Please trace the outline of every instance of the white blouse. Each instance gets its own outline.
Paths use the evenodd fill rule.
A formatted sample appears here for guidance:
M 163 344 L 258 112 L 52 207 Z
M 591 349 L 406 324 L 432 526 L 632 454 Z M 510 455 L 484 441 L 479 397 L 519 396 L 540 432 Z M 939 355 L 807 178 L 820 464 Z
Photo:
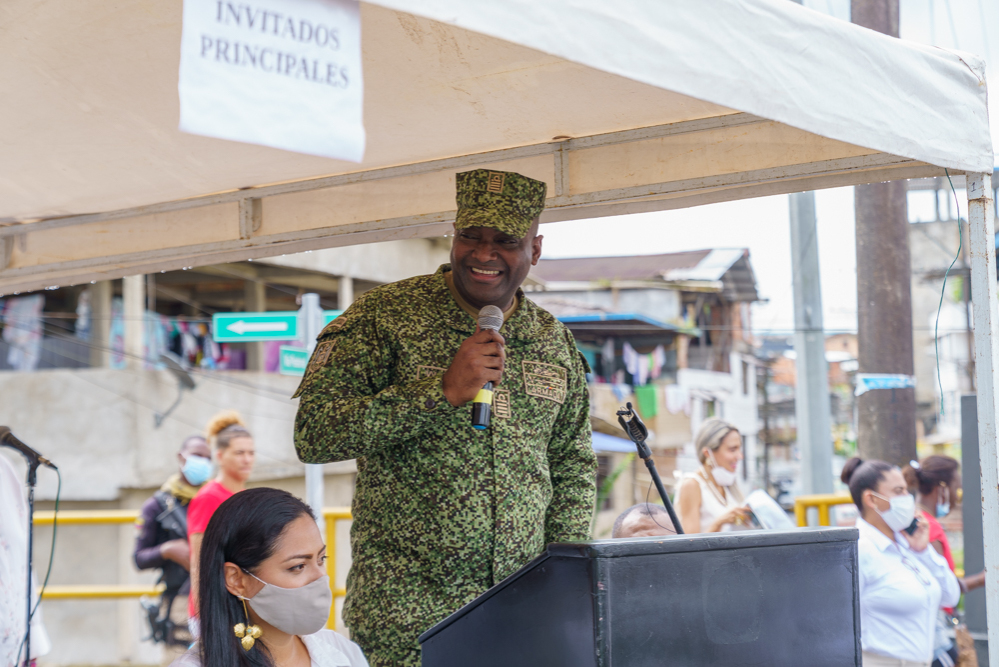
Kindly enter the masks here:
M 861 623 L 861 642 L 863 651 L 908 661 L 923 662 L 932 660 L 937 614 L 940 608 L 956 606 L 960 596 L 959 586 L 945 559 L 929 546 L 921 552 L 914 552 L 900 533 L 895 532 L 895 543 L 863 518 L 858 518 L 856 526 L 860 532 L 858 544 Z
M 314 634 L 300 636 L 309 652 L 312 667 L 368 667 L 368 663 L 358 645 L 329 629 L 324 629 Z M 171 663 L 170 667 L 201 667 L 199 648 L 197 644 L 183 655 Z
M 686 479 L 695 479 L 699 486 L 701 494 L 700 515 L 700 532 L 706 532 L 712 523 L 718 518 L 734 508 L 739 507 L 745 504 L 737 485 L 728 488 L 722 487 L 724 494 L 719 494 L 717 488 L 706 480 L 704 469 L 702 468 L 695 472 L 685 474 L 677 488 L 673 503 L 675 507 L 680 507 L 681 490 Z M 721 533 L 736 530 L 745 530 L 750 527 L 737 524 L 726 524 L 721 527 Z

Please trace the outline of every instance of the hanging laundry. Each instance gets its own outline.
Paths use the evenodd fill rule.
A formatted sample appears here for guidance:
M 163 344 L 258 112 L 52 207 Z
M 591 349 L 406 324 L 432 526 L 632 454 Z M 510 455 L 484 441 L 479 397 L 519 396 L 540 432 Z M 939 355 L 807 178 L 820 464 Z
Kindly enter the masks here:
M 632 386 L 621 382 L 612 384 L 612 391 L 619 402 L 623 402 L 633 391 Z M 623 371 L 621 371 L 622 375 Z
M 44 305 L 44 295 L 32 295 L 30 296 L 8 298 L 4 304 L 3 315 L 4 328 L 1 339 L 9 345 L 7 362 L 12 368 L 19 371 L 32 371 L 36 369 L 41 355 L 42 325 L 41 317 Z
M 658 415 L 658 388 L 656 385 L 636 386 L 634 391 L 638 410 L 643 419 L 649 419 Z
M 661 376 L 663 368 L 666 364 L 667 360 L 667 356 L 666 351 L 663 345 L 657 345 L 651 354 L 652 362 L 651 375 L 653 379 L 657 379 Z
M 622 356 L 625 367 L 632 376 L 637 377 L 639 373 L 640 356 L 629 343 L 625 342 L 622 348 Z
M 636 384 L 640 386 L 647 384 L 651 370 L 651 360 L 650 355 L 642 354 L 638 355 L 637 367 L 638 373 L 635 379 Z
M 603 376 L 609 380 L 615 369 L 615 343 L 614 338 L 608 338 L 602 347 L 601 352 L 601 356 Z
M 691 411 L 690 395 L 686 388 L 680 385 L 674 384 L 664 386 L 666 409 L 673 414 L 678 414 L 682 412 L 689 416 Z

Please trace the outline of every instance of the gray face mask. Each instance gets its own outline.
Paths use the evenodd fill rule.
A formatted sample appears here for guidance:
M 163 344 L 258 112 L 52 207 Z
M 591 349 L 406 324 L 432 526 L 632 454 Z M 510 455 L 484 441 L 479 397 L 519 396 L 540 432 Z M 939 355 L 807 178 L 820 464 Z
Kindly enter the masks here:
M 287 589 L 268 584 L 251 573 L 247 573 L 265 585 L 253 598 L 245 598 L 255 613 L 268 624 L 290 635 L 309 635 L 319 631 L 325 626 L 330 615 L 333 599 L 332 592 L 329 585 L 329 577 L 325 575 L 307 585 L 297 588 Z

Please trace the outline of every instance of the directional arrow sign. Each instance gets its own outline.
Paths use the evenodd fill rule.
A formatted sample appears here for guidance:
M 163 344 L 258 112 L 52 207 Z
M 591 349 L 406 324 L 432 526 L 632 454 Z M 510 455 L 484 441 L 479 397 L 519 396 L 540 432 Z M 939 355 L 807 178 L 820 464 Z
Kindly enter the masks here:
M 213 317 L 213 337 L 216 342 L 289 341 L 299 339 L 298 311 L 271 311 L 273 312 L 215 313 Z M 324 326 L 341 314 L 343 310 L 324 310 Z
M 216 313 L 213 317 L 213 337 L 216 342 L 288 341 L 298 339 L 298 320 L 296 311 L 280 311 L 261 313 Z
M 305 372 L 309 359 L 309 355 L 307 349 L 288 346 L 281 346 L 279 350 L 279 373 L 284 375 L 297 376 L 303 376 Z

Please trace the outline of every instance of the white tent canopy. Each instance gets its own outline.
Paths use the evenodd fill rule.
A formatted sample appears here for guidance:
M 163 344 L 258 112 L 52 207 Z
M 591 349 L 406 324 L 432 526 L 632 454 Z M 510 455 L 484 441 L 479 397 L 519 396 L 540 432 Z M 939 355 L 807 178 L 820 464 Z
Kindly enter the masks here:
M 516 170 L 549 183 L 545 221 L 623 214 L 828 187 L 943 174 L 944 168 L 967 175 L 986 561 L 990 572 L 999 572 L 999 478 L 996 455 L 996 422 L 999 410 L 999 299 L 997 295 L 991 174 L 993 166 L 983 62 L 977 57 L 909 44 L 811 12 L 785 0 L 543 0 L 373 0 L 361 5 L 368 154 L 360 165 L 182 134 L 177 129 L 181 3 L 128 0 L 105 2 L 6 0 L 0 6 L 0 84 L 9 95 L 0 112 L 0 293 L 355 243 L 440 234 L 454 217 L 454 173 L 477 167 Z M 987 591 L 989 616 L 999 620 L 999 588 L 991 577 Z M 989 639 L 999 646 L 999 623 L 992 623 Z
M 779 0 L 676 2 L 573 0 L 482 2 L 467 0 L 379 0 L 362 5 L 367 156 L 361 165 L 179 133 L 177 81 L 181 24 L 181 3 L 41 3 L 13 0 L 0 9 L 0 82 L 17 96 L 0 111 L 4 159 L 0 171 L 0 293 L 331 246 L 445 233 L 454 214 L 454 173 L 482 166 L 519 171 L 550 184 L 545 222 L 689 206 L 711 202 L 874 181 L 992 169 L 983 63 L 976 57 L 901 42 Z

